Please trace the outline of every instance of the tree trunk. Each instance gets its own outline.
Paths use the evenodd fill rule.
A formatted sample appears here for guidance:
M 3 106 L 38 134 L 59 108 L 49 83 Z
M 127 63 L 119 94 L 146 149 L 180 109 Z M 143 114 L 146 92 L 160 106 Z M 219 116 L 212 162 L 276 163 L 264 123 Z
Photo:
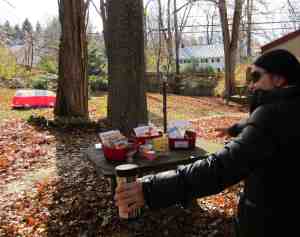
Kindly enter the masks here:
M 169 70 L 173 60 L 173 45 L 172 38 L 171 19 L 171 0 L 168 0 L 167 5 L 167 31 L 163 30 L 164 28 L 165 30 L 163 16 L 162 11 L 162 7 L 160 6 L 159 8 L 161 9 L 159 15 L 159 22 L 161 29 L 160 29 L 164 37 L 165 43 L 167 50 L 167 64 L 165 68 L 165 73 L 169 74 Z M 162 2 L 158 3 L 161 4 L 161 3 Z
M 30 67 L 30 71 L 32 69 L 33 65 L 34 61 L 33 63 L 34 59 L 34 44 L 33 35 L 31 35 L 31 43 L 30 41 L 31 47 L 31 52 Z
M 253 0 L 247 0 L 247 57 L 251 57 L 252 55 L 252 22 L 253 4 Z
M 100 13 L 103 25 L 103 34 L 105 47 L 105 51 L 108 61 L 109 62 L 110 62 L 110 58 L 109 60 L 110 55 L 108 52 L 109 45 L 108 40 L 108 28 L 107 24 L 108 18 L 108 6 L 107 2 L 111 0 L 100 0 Z M 111 110 L 110 112 L 111 106 L 108 106 L 112 103 L 111 100 L 111 96 L 108 96 L 107 104 L 108 103 L 107 109 L 107 113 L 108 115 L 111 114 Z M 108 73 L 109 75 L 111 65 L 112 64 L 108 63 L 107 68 Z M 109 80 L 108 83 L 108 91 L 111 91 L 111 84 Z
M 181 79 L 180 76 L 180 66 L 179 59 L 180 55 L 179 54 L 180 40 L 180 36 L 178 27 L 178 23 L 177 6 L 177 0 L 174 0 L 174 20 L 175 38 L 175 92 L 176 94 L 180 94 Z
M 54 113 L 56 117 L 61 119 L 65 118 L 67 119 L 76 118 L 85 120 L 88 119 L 88 92 L 87 69 L 87 51 L 86 28 L 86 9 L 87 7 L 84 0 L 60 0 L 59 3 L 60 21 L 62 30 L 61 35 L 59 54 L 59 76 L 56 103 Z
M 143 15 L 143 0 L 111 0 L 107 2 L 108 12 L 107 23 L 108 43 L 108 47 L 109 79 L 110 84 L 109 89 L 108 119 L 113 128 L 119 128 L 124 134 L 128 134 L 140 123 L 144 123 L 148 122 L 147 106 L 146 99 L 146 92 L 144 46 Z
M 100 0 L 100 11 L 103 27 L 103 34 L 105 47 L 106 51 L 108 47 L 107 44 L 107 11 L 106 2 L 104 0 Z
M 157 0 L 158 2 L 158 42 L 158 51 L 156 61 L 156 66 L 157 80 L 159 81 L 161 80 L 160 63 L 161 56 L 162 40 L 162 32 L 161 34 L 162 28 L 162 11 L 161 0 Z
M 175 38 L 175 61 L 176 65 L 175 69 L 176 73 L 176 77 L 179 76 L 180 72 L 179 55 L 180 40 L 179 36 L 178 27 L 178 23 L 177 6 L 177 2 L 178 1 L 174 0 L 174 20 Z
M 171 25 L 171 0 L 168 0 L 167 17 L 167 29 L 168 33 L 166 38 L 166 42 L 168 50 L 168 67 L 172 64 L 173 60 L 173 39 Z
M 230 36 L 229 27 L 226 4 L 225 0 L 219 0 L 219 9 L 221 21 L 223 37 L 224 46 L 225 66 L 225 90 L 224 97 L 228 100 L 231 95 L 232 95 L 234 91 L 235 73 L 235 69 L 238 46 L 239 31 L 241 16 L 242 7 L 244 0 L 235 0 L 235 6 L 232 26 L 231 37 Z

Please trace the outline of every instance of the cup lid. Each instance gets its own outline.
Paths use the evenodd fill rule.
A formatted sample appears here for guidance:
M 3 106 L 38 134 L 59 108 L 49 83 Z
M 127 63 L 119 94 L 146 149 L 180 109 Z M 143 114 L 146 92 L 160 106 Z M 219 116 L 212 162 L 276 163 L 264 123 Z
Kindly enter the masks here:
M 120 177 L 122 177 L 135 176 L 138 172 L 138 165 L 134 164 L 121 164 L 123 165 L 119 165 L 115 167 L 116 175 Z

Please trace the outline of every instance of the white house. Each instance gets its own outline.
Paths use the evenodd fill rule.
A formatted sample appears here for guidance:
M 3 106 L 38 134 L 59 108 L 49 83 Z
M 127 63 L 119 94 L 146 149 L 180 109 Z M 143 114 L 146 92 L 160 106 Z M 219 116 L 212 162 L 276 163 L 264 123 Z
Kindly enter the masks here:
M 223 71 L 225 63 L 224 62 L 224 49 L 222 44 L 215 44 L 213 45 L 201 45 L 197 46 L 185 47 L 180 48 L 179 53 L 179 63 L 182 65 L 189 64 L 193 63 L 197 68 L 204 68 L 211 67 L 217 71 Z

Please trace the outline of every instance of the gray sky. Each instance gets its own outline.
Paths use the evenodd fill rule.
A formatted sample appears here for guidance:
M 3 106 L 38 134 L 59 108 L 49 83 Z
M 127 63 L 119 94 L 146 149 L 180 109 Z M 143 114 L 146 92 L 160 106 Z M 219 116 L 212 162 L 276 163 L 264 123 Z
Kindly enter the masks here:
M 27 16 L 31 22 L 31 23 L 35 25 L 38 19 L 43 25 L 50 18 L 56 15 L 58 11 L 57 8 L 57 0 L 0 0 L 0 22 L 3 24 L 5 20 L 9 20 L 12 25 L 17 24 L 21 24 Z M 7 2 L 11 3 L 10 6 Z
M 57 0 L 0 0 L 0 24 L 3 24 L 7 19 L 13 25 L 17 24 L 21 25 L 27 16 L 28 18 L 34 27 L 38 20 L 43 26 L 53 17 L 58 15 L 58 9 Z M 92 6 L 90 10 L 91 22 L 93 26 L 98 25 L 101 21 L 99 15 L 95 11 Z M 99 31 L 99 29 L 94 29 Z M 99 1 L 94 1 L 97 2 Z
M 43 25 L 50 18 L 58 14 L 57 0 L 0 0 L 0 23 L 6 22 L 4 20 L 9 20 L 13 24 L 19 23 L 19 24 L 23 22 L 27 16 L 34 25 L 38 19 Z M 285 3 L 287 0 L 265 0 L 266 2 L 270 2 L 269 6 L 270 9 L 277 8 L 281 4 Z M 96 24 L 99 19 L 99 17 L 92 6 L 91 13 L 91 18 L 92 22 Z M 178 0 L 178 6 L 180 6 L 181 2 L 185 2 L 187 0 Z M 207 4 L 205 3 L 201 3 L 202 6 Z M 156 2 L 153 0 L 149 3 Z M 93 2 L 100 2 L 97 0 Z M 162 0 L 163 2 L 167 0 Z M 197 13 L 197 10 L 194 11 Z
M 53 17 L 58 15 L 58 11 L 57 0 L 0 0 L 0 24 L 2 24 L 8 19 L 11 25 L 19 24 L 21 25 L 25 18 L 28 17 L 34 27 L 37 21 L 44 25 Z M 275 11 L 270 17 L 273 19 L 254 19 L 254 21 L 272 21 L 280 19 L 284 19 L 289 20 L 284 15 L 280 14 L 279 6 L 283 6 L 286 0 L 264 0 L 269 3 L 268 6 L 270 12 Z M 205 16 L 201 14 L 201 9 L 207 8 L 207 3 L 201 2 L 200 7 L 194 7 L 190 15 L 195 17 L 194 18 L 190 18 L 193 24 L 201 24 L 201 19 L 205 19 Z M 93 31 L 101 31 L 101 19 L 92 6 L 91 5 L 90 14 L 90 23 L 94 26 Z M 187 0 L 178 0 L 178 6 L 180 6 Z M 157 1 L 153 0 L 149 3 L 149 7 Z M 100 1 L 96 0 L 93 2 L 97 3 Z M 167 0 L 162 0 L 163 4 Z M 273 36 L 278 38 L 278 34 Z M 149 1 L 150 0 L 145 0 L 145 3 Z M 276 10 L 279 14 L 275 14 Z

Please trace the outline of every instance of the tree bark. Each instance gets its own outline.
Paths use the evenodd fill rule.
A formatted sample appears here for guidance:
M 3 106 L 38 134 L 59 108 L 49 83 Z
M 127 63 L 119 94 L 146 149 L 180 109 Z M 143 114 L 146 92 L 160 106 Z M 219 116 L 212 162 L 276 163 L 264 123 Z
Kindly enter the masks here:
M 143 0 L 111 0 L 107 2 L 107 24 L 108 50 L 109 76 L 108 115 L 108 119 L 113 128 L 120 129 L 123 133 L 128 135 L 139 123 L 148 123 L 146 96 L 145 60 L 144 57 L 144 42 L 143 19 Z
M 61 35 L 59 54 L 59 76 L 56 103 L 54 113 L 56 117 L 61 119 L 65 118 L 68 119 L 75 118 L 87 120 L 88 118 L 88 92 L 87 69 L 87 50 L 86 27 L 86 11 L 87 7 L 84 0 L 60 0 L 59 3 L 60 21 L 62 30 Z

